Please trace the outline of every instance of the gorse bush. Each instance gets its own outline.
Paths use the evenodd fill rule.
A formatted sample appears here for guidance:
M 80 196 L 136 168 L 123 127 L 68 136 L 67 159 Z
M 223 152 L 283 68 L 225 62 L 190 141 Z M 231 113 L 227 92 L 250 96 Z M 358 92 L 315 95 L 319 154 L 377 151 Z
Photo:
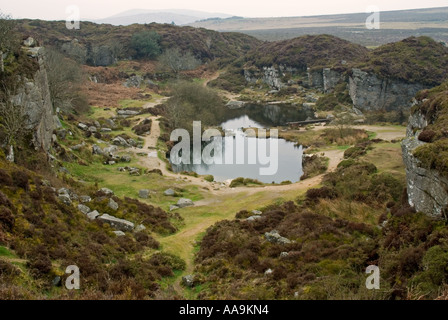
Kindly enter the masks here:
M 132 36 L 130 46 L 135 52 L 135 58 L 146 58 L 153 59 L 158 56 L 161 52 L 160 41 L 160 36 L 157 32 L 153 31 L 141 31 L 143 32 L 134 33 Z

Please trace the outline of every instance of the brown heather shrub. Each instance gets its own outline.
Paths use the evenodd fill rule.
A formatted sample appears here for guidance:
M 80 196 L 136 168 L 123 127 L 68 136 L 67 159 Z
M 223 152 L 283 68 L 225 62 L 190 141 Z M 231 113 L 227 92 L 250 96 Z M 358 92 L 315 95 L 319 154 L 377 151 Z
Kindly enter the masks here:
M 0 228 L 7 231 L 12 231 L 13 227 L 14 227 L 15 219 L 13 214 L 10 209 L 3 206 L 1 206 L 0 209 Z
M 325 186 L 317 189 L 310 189 L 306 192 L 306 196 L 308 200 L 310 200 L 314 201 L 320 199 L 334 199 L 338 197 L 336 190 Z
M 29 190 L 29 177 L 27 173 L 23 171 L 18 171 L 20 170 L 12 172 L 12 176 L 13 182 L 16 187 L 19 187 L 27 191 Z
M 31 260 L 29 260 L 27 264 L 30 269 L 32 274 L 36 277 L 41 277 L 49 275 L 50 271 L 51 271 L 52 267 L 51 261 L 47 255 L 45 255 L 41 254 Z
M 436 132 L 430 129 L 425 129 L 419 134 L 418 139 L 418 140 L 429 143 L 433 142 L 434 139 L 436 135 Z
M 5 170 L 1 169 L 0 170 L 0 185 L 7 186 L 13 186 L 13 181 L 11 177 Z

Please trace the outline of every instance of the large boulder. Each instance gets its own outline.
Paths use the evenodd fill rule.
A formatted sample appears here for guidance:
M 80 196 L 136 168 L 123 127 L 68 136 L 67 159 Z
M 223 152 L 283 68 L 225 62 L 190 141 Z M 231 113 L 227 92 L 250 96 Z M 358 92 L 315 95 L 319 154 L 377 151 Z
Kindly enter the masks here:
M 265 235 L 266 240 L 271 243 L 276 244 L 288 244 L 292 242 L 288 239 L 284 237 L 280 236 L 280 235 L 277 230 L 273 230 L 270 232 L 266 232 Z
M 117 218 L 113 216 L 106 214 L 100 215 L 97 219 L 103 222 L 110 224 L 112 227 L 124 232 L 128 231 L 132 231 L 134 228 L 134 223 L 131 222 L 126 220 Z
M 149 190 L 145 189 L 141 189 L 143 190 L 139 190 L 139 197 L 143 199 L 147 199 L 149 196 Z
M 186 286 L 186 287 L 190 288 L 194 287 L 195 283 L 195 279 L 194 275 L 187 275 L 182 277 L 182 285 Z
M 111 197 L 109 200 L 108 207 L 115 211 L 117 211 L 119 207 L 119 206 Z
M 180 208 L 191 206 L 194 206 L 194 202 L 191 200 L 186 198 L 182 198 L 180 199 L 179 199 L 176 205 Z
M 78 205 L 78 210 L 82 212 L 82 213 L 87 215 L 91 210 L 88 206 L 81 204 Z

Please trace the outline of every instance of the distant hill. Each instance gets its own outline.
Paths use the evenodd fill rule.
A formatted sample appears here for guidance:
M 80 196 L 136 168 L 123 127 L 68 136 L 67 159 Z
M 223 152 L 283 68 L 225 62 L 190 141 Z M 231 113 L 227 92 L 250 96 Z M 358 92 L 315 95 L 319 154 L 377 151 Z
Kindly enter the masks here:
M 365 26 L 366 19 L 370 14 L 364 13 L 295 17 L 265 18 L 246 18 L 236 17 L 209 19 L 189 24 L 195 27 L 201 27 L 218 31 L 237 31 L 254 36 L 261 40 L 272 41 L 290 39 L 306 35 L 330 34 L 365 46 L 378 46 L 386 43 L 395 42 L 411 36 L 429 36 L 438 41 L 448 42 L 448 7 L 437 8 L 391 11 L 380 12 L 381 30 L 368 30 Z
M 153 23 L 153 22 L 162 24 L 166 23 L 170 24 L 173 23 L 177 25 L 183 25 L 193 23 L 200 20 L 217 18 L 220 19 L 232 17 L 231 15 L 219 13 L 212 13 L 199 11 L 174 9 L 170 10 L 156 10 L 132 9 L 104 19 L 92 20 L 92 22 L 99 23 L 103 23 L 115 25 L 122 25 L 124 26 L 136 23 L 140 24 Z

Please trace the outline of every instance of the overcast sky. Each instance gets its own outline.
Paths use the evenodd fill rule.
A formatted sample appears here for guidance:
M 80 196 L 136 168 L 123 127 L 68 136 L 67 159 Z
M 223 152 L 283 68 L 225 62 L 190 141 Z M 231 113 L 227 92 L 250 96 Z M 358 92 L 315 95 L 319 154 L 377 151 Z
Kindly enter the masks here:
M 0 10 L 4 13 L 10 14 L 15 18 L 35 18 L 47 20 L 65 20 L 68 15 L 65 10 L 68 5 L 77 5 L 80 9 L 82 19 L 103 18 L 132 9 L 187 9 L 211 12 L 216 12 L 247 17 L 264 17 L 299 16 L 342 13 L 365 12 L 367 7 L 374 5 L 383 11 L 392 10 L 437 7 L 448 6 L 448 0 L 428 0 L 424 1 L 408 0 L 346 0 L 342 1 L 328 0 L 244 0 L 163 0 L 68 0 L 0 0 Z

